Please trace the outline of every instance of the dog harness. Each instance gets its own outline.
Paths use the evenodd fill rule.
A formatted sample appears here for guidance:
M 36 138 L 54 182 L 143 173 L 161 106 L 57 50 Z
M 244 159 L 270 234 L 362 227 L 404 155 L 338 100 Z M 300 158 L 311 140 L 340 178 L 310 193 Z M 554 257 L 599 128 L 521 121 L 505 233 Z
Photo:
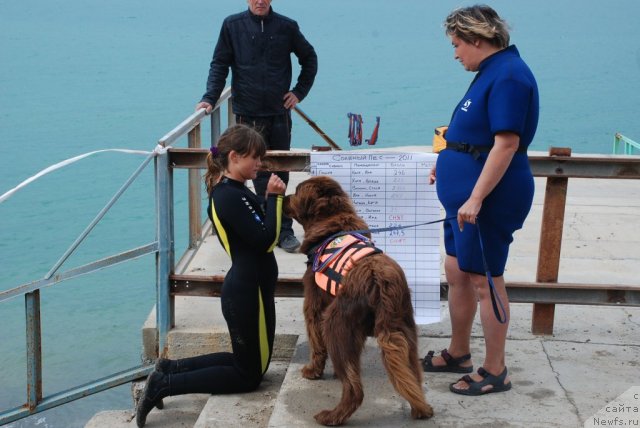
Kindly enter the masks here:
M 382 253 L 382 250 L 376 247 L 370 239 L 356 232 L 341 233 L 338 235 L 333 235 L 327 239 L 314 251 L 310 252 L 309 256 L 310 262 L 313 257 L 312 269 L 315 274 L 315 280 L 317 285 L 324 290 L 335 296 L 342 285 L 344 277 L 357 261 L 370 254 Z

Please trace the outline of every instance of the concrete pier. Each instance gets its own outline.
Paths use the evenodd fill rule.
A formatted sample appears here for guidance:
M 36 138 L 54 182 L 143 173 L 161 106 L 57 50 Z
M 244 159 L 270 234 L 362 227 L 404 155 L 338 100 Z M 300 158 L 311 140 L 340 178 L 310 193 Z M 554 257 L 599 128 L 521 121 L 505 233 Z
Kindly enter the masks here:
M 513 384 L 512 391 L 478 397 L 465 397 L 449 392 L 448 386 L 461 376 L 452 373 L 425 374 L 424 391 L 436 414 L 427 421 L 412 421 L 407 403 L 392 389 L 382 366 L 374 340 L 368 342 L 361 362 L 365 395 L 363 404 L 349 420 L 347 426 L 392 427 L 566 427 L 599 426 L 606 416 L 639 420 L 640 412 L 596 414 L 613 401 L 622 405 L 618 397 L 633 387 L 640 388 L 640 307 L 556 305 L 554 335 L 538 336 L 531 334 L 532 304 L 513 304 L 507 347 L 507 363 Z M 281 297 L 277 302 L 277 340 L 274 360 L 261 387 L 251 394 L 218 396 L 192 395 L 165 399 L 165 410 L 154 409 L 149 416 L 147 427 L 318 427 L 312 416 L 321 410 L 332 408 L 339 400 L 342 389 L 329 364 L 322 380 L 310 381 L 302 378 L 299 371 L 308 359 L 308 346 L 302 314 L 302 299 Z M 559 282 L 640 286 L 640 186 L 640 180 L 571 179 L 569 183 L 559 278 Z M 178 297 L 176 301 L 176 329 L 170 333 L 170 356 L 175 358 L 226 349 L 226 327 L 221 316 L 218 298 Z M 537 263 L 544 179 L 536 179 L 536 194 L 532 211 L 523 229 L 516 234 L 505 276 L 507 281 L 534 282 Z M 209 275 L 224 273 L 229 263 L 215 237 L 210 236 L 185 272 Z M 442 302 L 442 322 L 420 327 L 420 354 L 445 348 L 451 335 L 446 302 Z M 86 427 L 134 427 L 133 409 L 98 413 Z M 305 267 L 305 256 L 275 249 L 282 277 L 299 277 Z M 476 368 L 483 363 L 484 342 L 480 323 L 476 318 L 472 338 L 473 363 Z M 152 340 L 155 315 L 151 314 L 145 326 L 146 340 Z M 289 189 L 308 176 L 302 173 L 293 173 Z M 631 402 L 624 405 L 640 409 L 640 392 L 639 388 Z M 296 224 L 296 234 L 302 238 L 302 230 Z

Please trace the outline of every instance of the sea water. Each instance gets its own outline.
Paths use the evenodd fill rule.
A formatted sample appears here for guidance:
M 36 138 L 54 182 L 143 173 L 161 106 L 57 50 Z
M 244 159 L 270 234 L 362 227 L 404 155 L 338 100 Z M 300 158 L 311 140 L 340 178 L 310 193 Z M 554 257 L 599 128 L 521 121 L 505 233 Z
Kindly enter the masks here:
M 211 54 L 224 16 L 243 10 L 247 3 L 239 0 L 194 1 L 142 0 L 67 0 L 63 2 L 0 0 L 0 146 L 4 162 L 0 171 L 0 195 L 49 165 L 92 151 L 116 148 L 151 151 L 157 140 L 188 116 L 204 90 Z M 453 48 L 443 33 L 442 21 L 451 9 L 470 2 L 450 1 L 275 0 L 273 9 L 295 19 L 319 55 L 319 70 L 314 87 L 300 107 L 337 143 L 347 150 L 348 112 L 363 115 L 365 138 L 370 135 L 377 115 L 381 120 L 378 148 L 430 144 L 434 126 L 445 124 L 473 77 L 453 59 Z M 511 38 L 538 79 L 541 101 L 540 125 L 531 149 L 545 151 L 550 147 L 571 147 L 574 153 L 610 153 L 615 132 L 640 140 L 639 102 L 640 86 L 640 2 L 633 0 L 498 1 L 490 2 L 511 24 Z M 141 351 L 141 327 L 155 300 L 154 257 L 148 256 L 42 290 L 43 382 L 45 396 L 139 364 Z M 105 152 L 87 158 L 43 177 L 0 204 L 0 291 L 43 277 L 144 159 L 144 155 Z M 59 271 L 152 242 L 155 234 L 153 169 L 148 167 Z M 0 305 L 0 411 L 19 406 L 26 401 L 24 298 L 18 297 Z M 98 410 L 132 408 L 127 385 L 12 423 L 10 427 L 81 427 Z M 186 243 L 185 173 L 176 172 L 176 251 L 180 255 Z M 305 148 L 325 142 L 294 113 L 293 147 Z

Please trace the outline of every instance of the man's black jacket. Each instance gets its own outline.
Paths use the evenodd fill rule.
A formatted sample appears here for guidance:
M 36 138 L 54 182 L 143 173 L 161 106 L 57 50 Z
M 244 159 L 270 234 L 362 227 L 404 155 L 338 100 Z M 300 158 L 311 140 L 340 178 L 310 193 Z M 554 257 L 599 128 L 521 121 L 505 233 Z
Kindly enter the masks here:
M 283 97 L 290 90 L 302 101 L 311 89 L 317 70 L 317 56 L 313 47 L 302 34 L 296 22 L 271 10 L 267 16 L 259 16 L 252 14 L 250 10 L 227 17 L 223 23 L 219 38 L 213 54 L 207 84 L 207 90 L 202 99 L 212 105 L 216 103 L 224 87 L 229 69 L 232 69 L 232 82 L 233 110 L 235 114 L 251 116 L 265 116 L 281 114 L 285 112 Z M 301 69 L 296 86 L 291 90 L 292 73 L 291 52 L 297 56 Z

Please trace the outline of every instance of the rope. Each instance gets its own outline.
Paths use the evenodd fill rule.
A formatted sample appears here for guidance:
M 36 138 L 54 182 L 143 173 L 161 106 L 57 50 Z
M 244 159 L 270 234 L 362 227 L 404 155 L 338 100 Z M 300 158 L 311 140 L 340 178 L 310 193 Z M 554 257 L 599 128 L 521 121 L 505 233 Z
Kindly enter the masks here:
M 42 170 L 36 174 L 20 183 L 20 184 L 0 196 L 0 203 L 2 203 L 12 196 L 14 193 L 40 178 L 54 171 L 72 164 L 83 159 L 96 154 L 107 152 L 119 152 L 129 154 L 134 154 L 158 156 L 166 153 L 167 149 L 158 144 L 152 152 L 126 149 L 106 149 L 89 152 L 60 162 L 50 166 Z

